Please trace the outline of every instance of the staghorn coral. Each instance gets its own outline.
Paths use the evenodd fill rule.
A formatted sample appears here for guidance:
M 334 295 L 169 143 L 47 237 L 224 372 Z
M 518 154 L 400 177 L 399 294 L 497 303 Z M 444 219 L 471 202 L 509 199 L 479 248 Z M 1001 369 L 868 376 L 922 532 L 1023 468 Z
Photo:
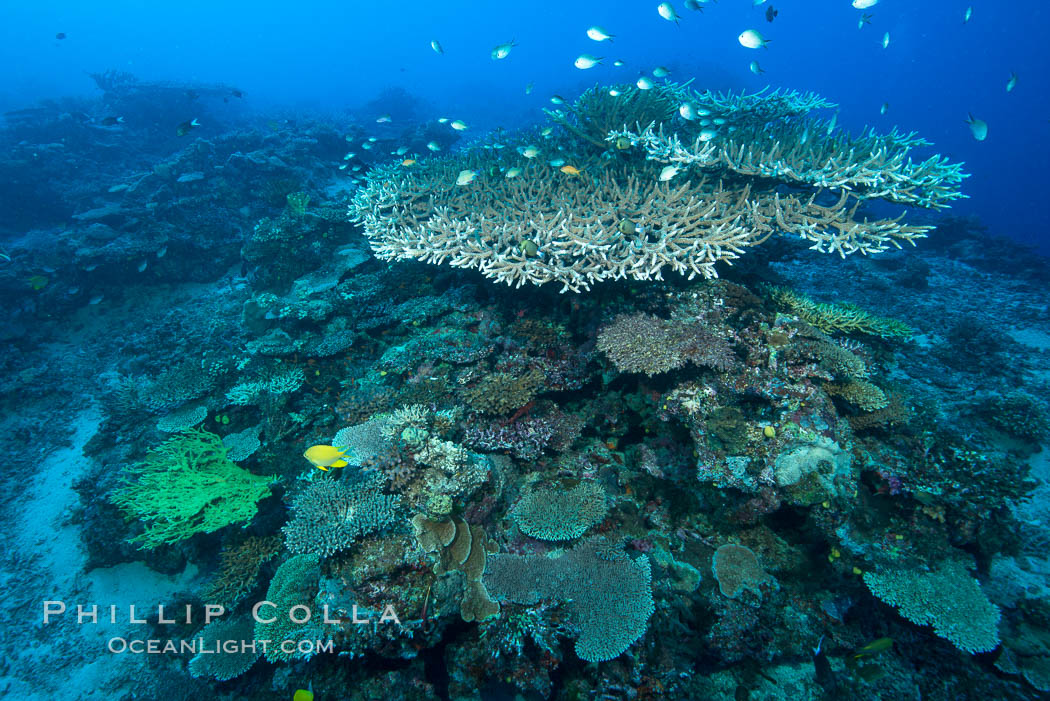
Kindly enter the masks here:
M 158 430 L 167 433 L 178 433 L 196 426 L 202 422 L 207 416 L 207 406 L 202 404 L 188 404 L 159 419 L 157 423 Z
M 911 156 L 911 149 L 931 145 L 914 133 L 902 134 L 894 130 L 882 136 L 870 128 L 855 139 L 827 121 L 805 117 L 809 111 L 835 106 L 812 94 L 718 95 L 691 92 L 682 87 L 679 92 L 682 100 L 694 102 L 715 113 L 727 123 L 723 127 L 705 133 L 704 124 L 689 123 L 666 135 L 661 125 L 651 126 L 640 132 L 610 132 L 608 140 L 625 137 L 646 150 L 649 158 L 662 162 L 748 177 L 772 179 L 793 186 L 812 186 L 851 195 L 854 203 L 877 197 L 891 202 L 940 209 L 962 196 L 957 187 L 966 176 L 958 164 L 951 164 L 939 154 L 917 163 Z
M 858 214 L 862 203 L 875 198 L 917 207 L 941 208 L 960 196 L 961 169 L 937 155 L 916 164 L 909 155 L 912 148 L 928 144 L 912 135 L 867 133 L 856 139 L 835 131 L 832 124 L 803 117 L 808 110 L 830 106 L 815 96 L 788 94 L 725 96 L 687 91 L 684 86 L 667 86 L 643 99 L 630 90 L 615 99 L 597 88 L 585 97 L 613 116 L 601 119 L 587 106 L 554 117 L 570 132 L 561 153 L 582 166 L 583 176 L 563 174 L 505 149 L 499 153 L 479 147 L 423 162 L 411 170 L 387 165 L 372 170 L 350 206 L 351 218 L 362 225 L 377 257 L 386 260 L 408 260 L 478 269 L 483 275 L 511 285 L 562 283 L 562 291 L 578 292 L 606 279 L 661 280 L 664 267 L 689 276 L 716 277 L 716 262 L 731 261 L 777 232 L 810 240 L 816 250 L 841 254 L 881 252 L 925 236 L 932 226 L 903 224 L 900 218 L 871 220 Z M 645 151 L 646 158 L 589 159 L 598 131 L 629 117 L 604 104 L 625 105 L 635 99 L 662 100 L 668 94 L 697 104 L 726 122 L 722 132 L 703 130 L 699 122 L 651 124 L 637 132 L 626 128 L 604 135 L 618 150 Z M 666 181 L 658 176 L 666 163 L 691 172 Z M 457 175 L 466 169 L 478 174 L 468 185 L 456 186 Z M 521 167 L 519 177 L 504 178 L 500 168 Z
M 844 383 L 828 383 L 823 386 L 830 396 L 838 396 L 861 411 L 870 412 L 884 409 L 889 405 L 889 401 L 885 393 L 877 386 L 865 380 L 859 379 L 854 379 Z
M 521 498 L 509 513 L 524 534 L 543 540 L 571 540 L 584 534 L 587 529 L 603 520 L 608 510 L 608 505 L 604 491 L 598 483 L 593 481 L 583 481 L 571 489 L 540 488 L 534 489 Z
M 653 123 L 663 123 L 675 114 L 679 104 L 673 91 L 661 85 L 651 90 L 641 90 L 634 86 L 616 86 L 619 95 L 611 95 L 608 86 L 595 86 L 583 92 L 573 103 L 557 110 L 543 110 L 549 119 L 602 150 L 608 148 L 605 139 L 610 132 L 629 128 L 643 129 Z
M 375 415 L 366 422 L 341 429 L 333 438 L 332 445 L 344 448 L 347 461 L 352 464 L 362 466 L 371 465 L 385 456 L 389 455 L 393 446 L 385 436 L 387 424 L 390 418 L 386 415 Z
M 665 266 L 690 277 L 716 277 L 715 262 L 738 258 L 746 248 L 763 242 L 774 230 L 753 220 L 756 206 L 747 200 L 747 194 L 725 189 L 722 183 L 706 179 L 675 184 L 658 180 L 658 169 L 645 165 L 609 164 L 587 178 L 570 178 L 532 163 L 523 163 L 523 174 L 513 179 L 480 174 L 469 187 L 455 187 L 456 174 L 465 169 L 488 172 L 488 154 L 472 151 L 426 162 L 412 171 L 383 166 L 370 172 L 368 185 L 357 192 L 352 208 L 354 219 L 362 224 L 378 258 L 385 260 L 417 260 L 479 270 L 483 275 L 511 285 L 561 283 L 563 292 L 588 290 L 594 282 L 611 279 L 661 280 Z
M 489 556 L 489 565 L 483 578 L 484 585 L 499 599 L 532 606 L 544 599 L 558 599 L 566 602 L 572 624 L 578 634 L 575 649 L 581 659 L 591 662 L 609 660 L 619 656 L 645 632 L 649 618 L 655 610 L 652 596 L 650 563 L 644 555 L 633 561 L 618 545 L 600 536 L 581 541 L 572 549 L 555 558 L 538 555 L 493 554 Z
M 298 554 L 314 553 L 324 558 L 349 547 L 360 537 L 383 529 L 394 521 L 396 508 L 400 505 L 400 497 L 381 493 L 386 478 L 374 472 L 343 475 L 342 479 L 323 478 L 313 483 L 292 501 L 293 518 L 282 528 L 288 550 Z
M 224 436 L 222 440 L 228 451 L 228 457 L 235 462 L 244 461 L 262 447 L 259 435 L 263 426 L 257 425 L 235 433 Z
M 910 328 L 897 320 L 878 317 L 850 304 L 821 303 L 786 288 L 774 287 L 769 289 L 770 296 L 777 305 L 789 310 L 807 323 L 825 333 L 855 333 L 877 336 L 884 339 L 907 338 L 913 333 Z
M 465 402 L 479 412 L 490 414 L 505 414 L 526 405 L 542 390 L 545 379 L 544 373 L 536 369 L 530 369 L 520 374 L 499 372 L 486 375 L 477 384 L 461 389 L 461 394 Z
M 864 582 L 875 596 L 886 603 L 897 607 L 905 618 L 919 625 L 931 625 L 937 635 L 950 641 L 960 650 L 971 653 L 993 650 L 999 644 L 998 625 L 1001 611 L 984 594 L 976 580 L 971 577 L 962 563 L 956 560 L 948 560 L 932 571 L 910 570 L 889 570 L 881 572 L 864 572 Z
M 261 567 L 279 553 L 281 546 L 281 540 L 277 535 L 268 537 L 252 536 L 237 546 L 223 550 L 219 572 L 204 590 L 203 598 L 206 602 L 218 604 L 228 608 L 233 606 L 254 588 Z

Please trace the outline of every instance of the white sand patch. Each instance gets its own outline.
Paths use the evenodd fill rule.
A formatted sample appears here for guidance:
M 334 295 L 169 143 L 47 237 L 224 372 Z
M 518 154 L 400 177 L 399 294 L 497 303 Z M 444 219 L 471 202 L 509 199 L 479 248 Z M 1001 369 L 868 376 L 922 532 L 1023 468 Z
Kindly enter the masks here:
M 92 467 L 83 454 L 83 447 L 99 428 L 101 418 L 95 409 L 84 411 L 70 427 L 73 445 L 43 456 L 32 482 L 21 495 L 4 505 L 10 527 L 0 582 L 0 607 L 6 620 L 0 650 L 8 662 L 6 676 L 0 678 L 0 695 L 29 701 L 63 699 L 112 699 L 144 688 L 142 680 L 149 678 L 144 654 L 112 654 L 106 647 L 111 638 L 142 639 L 150 637 L 150 626 L 129 623 L 129 606 L 135 604 L 137 619 L 156 614 L 157 608 L 177 592 L 194 588 L 199 571 L 192 565 L 179 575 L 169 576 L 152 571 L 139 561 L 83 573 L 87 558 L 77 528 L 69 520 L 79 498 L 72 485 Z M 64 601 L 68 611 L 43 626 L 43 601 Z M 99 623 L 77 622 L 76 605 L 98 605 Z M 117 605 L 117 623 L 110 623 L 108 606 Z
M 1017 342 L 1042 351 L 1046 351 L 1050 350 L 1050 334 L 1038 329 L 1029 328 L 1009 330 L 1009 335 Z

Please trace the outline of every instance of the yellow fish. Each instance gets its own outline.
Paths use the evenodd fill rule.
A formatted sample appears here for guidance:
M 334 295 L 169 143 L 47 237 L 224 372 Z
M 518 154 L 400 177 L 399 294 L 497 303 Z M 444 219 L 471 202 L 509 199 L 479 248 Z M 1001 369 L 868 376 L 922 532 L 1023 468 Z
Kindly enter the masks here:
M 328 445 L 314 445 L 303 454 L 305 458 L 319 469 L 323 471 L 327 471 L 333 467 L 345 467 L 349 463 L 343 459 L 345 456 L 345 451 L 339 448 Z
M 411 158 L 409 158 L 402 161 L 401 165 L 407 167 L 411 166 L 416 164 L 416 160 Z
M 563 165 L 559 170 L 567 175 L 576 176 L 580 175 L 582 171 L 574 166 L 570 165 Z
M 299 689 L 294 692 L 293 701 L 314 701 L 314 694 L 312 690 L 312 681 L 308 690 Z

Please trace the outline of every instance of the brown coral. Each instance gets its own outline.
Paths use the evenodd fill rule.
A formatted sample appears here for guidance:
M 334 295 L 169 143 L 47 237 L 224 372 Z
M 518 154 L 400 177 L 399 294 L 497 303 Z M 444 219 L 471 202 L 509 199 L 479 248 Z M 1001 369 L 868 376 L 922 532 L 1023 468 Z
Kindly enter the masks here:
M 225 548 L 222 553 L 219 572 L 206 588 L 203 595 L 206 602 L 231 607 L 251 591 L 255 585 L 261 567 L 278 553 L 281 547 L 281 538 L 275 535 L 266 537 L 251 536 L 237 546 Z
M 726 340 L 696 320 L 663 320 L 648 314 L 619 315 L 612 323 L 600 330 L 597 347 L 607 355 L 621 372 L 641 372 L 651 376 L 679 368 L 690 362 L 723 371 L 728 370 L 734 362 L 733 352 Z
M 476 410 L 488 414 L 505 414 L 528 404 L 541 390 L 545 381 L 545 375 L 538 369 L 530 369 L 521 374 L 498 372 L 484 376 L 479 382 L 461 390 L 461 395 L 466 403 Z
M 437 520 L 431 519 L 423 514 L 416 514 L 411 520 L 417 541 L 426 552 L 438 553 L 438 560 L 432 569 L 437 576 L 458 570 L 465 577 L 461 602 L 461 615 L 464 621 L 479 621 L 498 614 L 500 610 L 499 604 L 491 598 L 481 580 L 485 567 L 488 553 L 497 551 L 496 545 L 489 541 L 484 529 L 477 525 L 470 525 L 460 518 Z

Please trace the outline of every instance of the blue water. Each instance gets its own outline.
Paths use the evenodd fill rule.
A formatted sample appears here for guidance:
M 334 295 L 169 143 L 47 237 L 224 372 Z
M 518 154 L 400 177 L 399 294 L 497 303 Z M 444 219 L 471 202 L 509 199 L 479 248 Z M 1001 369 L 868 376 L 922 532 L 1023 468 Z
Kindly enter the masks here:
M 338 111 L 358 106 L 390 86 L 401 86 L 432 103 L 435 114 L 450 113 L 480 127 L 515 126 L 535 119 L 551 94 L 573 95 L 596 82 L 633 80 L 639 72 L 663 64 L 677 81 L 695 77 L 698 87 L 720 90 L 753 90 L 766 86 L 815 91 L 841 106 L 840 124 L 856 130 L 866 125 L 920 132 L 942 153 L 965 163 L 972 176 L 964 186 L 970 199 L 955 205 L 959 214 L 978 214 L 993 233 L 1050 250 L 1043 200 L 1050 157 L 1050 99 L 1042 88 L 1050 81 L 1050 49 L 1041 37 L 1050 18 L 1046 3 L 1029 0 L 1005 3 L 956 0 L 918 3 L 885 0 L 868 10 L 856 10 L 845 0 L 769 2 L 754 8 L 747 0 L 720 0 L 699 14 L 676 4 L 680 25 L 663 20 L 651 2 L 312 2 L 299 5 L 284 2 L 218 3 L 194 0 L 157 6 L 131 0 L 97 3 L 64 2 L 6 3 L 0 9 L 0 58 L 6 74 L 0 85 L 0 109 L 23 108 L 42 98 L 94 92 L 87 73 L 113 69 L 130 72 L 141 79 L 222 82 L 244 90 L 247 110 L 282 108 Z M 755 27 L 771 40 L 768 50 L 750 50 L 738 45 L 737 34 Z M 988 140 L 975 142 L 965 122 L 969 112 L 989 123 Z M 604 65 L 582 72 L 571 64 L 582 51 L 606 58 Z M 614 43 L 595 44 L 583 32 L 595 23 L 615 35 Z M 519 44 L 505 61 L 490 60 L 491 47 L 513 39 Z M 1012 72 L 1018 75 L 1017 89 L 1008 94 L 1004 88 Z M 770 3 L 780 12 L 771 24 L 763 16 Z M 862 11 L 873 15 L 870 26 L 856 28 Z M 747 66 L 756 59 L 766 73 L 753 76 Z M 447 53 L 437 56 L 428 45 L 437 38 Z M 967 6 L 974 7 L 970 23 L 962 23 Z M 618 70 L 609 64 L 617 57 L 627 64 Z M 887 50 L 880 45 L 885 32 L 892 38 Z M 527 97 L 523 88 L 532 81 L 536 89 Z

